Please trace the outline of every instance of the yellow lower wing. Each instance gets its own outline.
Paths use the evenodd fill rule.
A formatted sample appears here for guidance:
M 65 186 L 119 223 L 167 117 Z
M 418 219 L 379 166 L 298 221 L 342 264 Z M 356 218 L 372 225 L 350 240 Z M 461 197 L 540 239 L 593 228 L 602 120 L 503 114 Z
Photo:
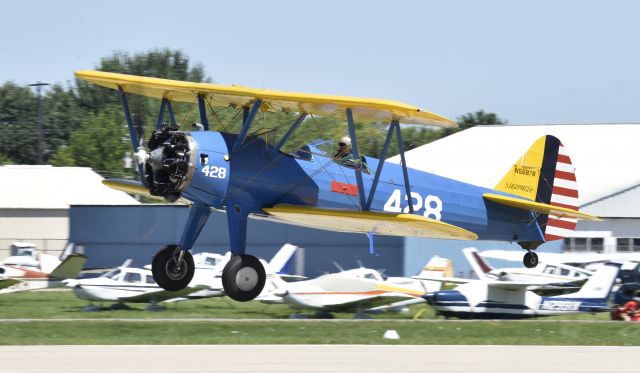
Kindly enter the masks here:
M 599 217 L 577 211 L 571 209 L 533 201 L 496 194 L 490 193 L 486 193 L 482 196 L 487 200 L 497 203 L 517 208 L 534 211 L 538 213 L 545 214 L 552 213 L 564 217 L 586 220 L 601 221 Z
M 326 209 L 305 206 L 283 205 L 277 205 L 271 208 L 262 208 L 265 212 L 279 219 L 298 225 L 343 232 L 364 233 L 372 232 L 376 234 L 398 236 L 409 236 L 430 238 L 451 239 L 474 240 L 478 238 L 476 234 L 465 229 L 436 220 L 417 215 L 396 213 Z

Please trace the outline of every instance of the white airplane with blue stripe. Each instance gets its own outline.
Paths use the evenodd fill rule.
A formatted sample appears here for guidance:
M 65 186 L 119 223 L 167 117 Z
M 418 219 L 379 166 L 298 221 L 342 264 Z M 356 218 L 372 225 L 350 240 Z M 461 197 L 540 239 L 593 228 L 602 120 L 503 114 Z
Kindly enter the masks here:
M 423 296 L 439 315 L 450 317 L 482 319 L 515 319 L 531 317 L 584 313 L 605 312 L 610 310 L 608 303 L 611 290 L 618 273 L 618 268 L 613 266 L 603 266 L 589 278 L 577 292 L 554 296 L 540 296 L 531 289 L 544 289 L 545 285 L 544 280 L 539 283 L 511 281 L 493 281 L 485 278 L 476 280 L 449 278 L 441 278 L 440 281 L 461 284 L 454 289 L 439 291 L 427 294 Z M 438 280 L 435 278 L 421 278 L 431 280 Z

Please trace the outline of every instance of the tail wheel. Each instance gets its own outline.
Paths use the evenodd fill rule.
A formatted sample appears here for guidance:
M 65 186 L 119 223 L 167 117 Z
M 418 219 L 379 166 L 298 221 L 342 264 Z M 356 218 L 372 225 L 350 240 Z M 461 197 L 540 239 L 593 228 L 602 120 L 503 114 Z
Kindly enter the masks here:
M 257 258 L 250 255 L 242 254 L 240 255 L 233 255 L 223 270 L 222 277 L 222 283 L 226 294 L 231 298 L 237 301 L 243 302 L 251 300 L 257 297 L 263 290 L 266 280 L 266 274 L 263 266 Z
M 186 288 L 193 278 L 195 270 L 195 266 L 193 258 L 190 252 L 184 251 L 177 245 L 167 245 L 155 255 L 152 262 L 152 272 L 154 279 L 159 286 L 168 291 L 177 291 Z M 182 257 L 179 256 L 182 251 Z
M 538 257 L 536 253 L 534 252 L 528 251 L 524 256 L 523 260 L 523 264 L 528 268 L 533 268 L 537 266 L 538 264 Z

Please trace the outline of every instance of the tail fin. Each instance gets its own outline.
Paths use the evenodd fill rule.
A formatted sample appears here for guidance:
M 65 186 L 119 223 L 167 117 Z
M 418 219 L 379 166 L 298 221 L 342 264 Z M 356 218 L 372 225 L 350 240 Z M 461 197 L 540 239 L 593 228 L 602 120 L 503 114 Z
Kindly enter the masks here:
M 453 277 L 453 263 L 450 259 L 439 257 L 438 255 L 434 255 L 423 268 L 417 277 L 424 277 L 428 278 L 439 277 Z M 420 280 L 422 287 L 426 293 L 428 293 L 441 290 L 443 282 L 439 281 L 425 280 Z
M 446 277 L 453 277 L 453 265 L 451 260 L 446 258 L 439 257 L 438 255 L 434 255 L 427 263 L 420 272 L 417 276 L 420 277 L 431 277 L 435 276 Z
M 465 257 L 471 266 L 474 272 L 479 279 L 483 279 L 487 273 L 489 273 L 494 269 L 487 263 L 486 263 L 480 255 L 477 249 L 473 247 L 469 247 L 462 250 Z
M 538 139 L 521 158 L 516 161 L 509 171 L 497 185 L 494 189 L 526 198 L 530 200 L 577 211 L 579 206 L 578 197 L 578 190 L 574 167 L 569 156 L 560 140 L 553 136 L 547 135 Z M 541 214 L 537 219 L 546 241 L 556 240 L 569 236 L 576 228 L 577 218 L 568 218 L 553 214 Z
M 86 255 L 80 254 L 71 254 L 56 267 L 49 275 L 50 278 L 73 279 L 77 277 L 82 269 L 87 259 Z
M 578 292 L 554 297 L 552 298 L 575 298 L 597 300 L 606 302 L 609 296 L 615 280 L 618 274 L 619 269 L 616 266 L 604 265 L 593 274 L 584 284 Z
M 277 273 L 287 273 L 289 268 L 292 264 L 294 255 L 298 247 L 287 243 L 288 244 L 283 245 L 270 261 L 269 264 L 273 271 Z

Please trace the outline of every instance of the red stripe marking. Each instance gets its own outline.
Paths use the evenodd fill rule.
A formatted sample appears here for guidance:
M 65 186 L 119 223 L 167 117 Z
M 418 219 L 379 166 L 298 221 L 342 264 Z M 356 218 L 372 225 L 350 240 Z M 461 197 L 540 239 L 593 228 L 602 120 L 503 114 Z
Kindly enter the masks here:
M 48 276 L 49 275 L 42 272 L 29 270 L 27 269 L 11 266 L 6 266 L 8 267 L 19 270 L 23 272 L 23 276 L 16 276 L 16 278 L 34 279 L 37 278 L 47 278 Z
M 560 163 L 565 163 L 570 165 L 572 164 L 570 159 L 569 157 L 565 155 L 561 155 L 559 154 L 557 158 L 557 162 Z
M 575 173 L 571 172 L 560 171 L 556 170 L 555 174 L 555 178 L 557 178 L 572 181 L 576 182 L 577 181 L 575 175 Z
M 561 239 L 565 238 L 564 237 L 560 236 L 558 236 L 550 234 L 545 234 L 545 241 L 551 241 Z
M 578 191 L 574 189 L 570 189 L 557 186 L 553 186 L 552 194 L 560 195 L 568 197 L 578 198 Z
M 488 273 L 491 272 L 491 269 L 478 254 L 477 252 L 473 252 L 472 254 L 474 258 L 478 264 L 481 268 L 484 273 Z
M 570 222 L 562 220 L 549 219 L 547 225 L 547 226 L 551 226 L 564 229 L 575 230 L 577 224 L 574 222 Z
M 553 206 L 562 207 L 570 209 L 577 211 L 578 211 L 578 207 L 576 206 L 569 205 L 557 202 L 551 202 L 552 207 Z
M 338 182 L 336 181 L 331 181 L 331 192 L 339 193 L 344 194 L 355 196 L 358 196 L 358 189 L 357 185 Z

